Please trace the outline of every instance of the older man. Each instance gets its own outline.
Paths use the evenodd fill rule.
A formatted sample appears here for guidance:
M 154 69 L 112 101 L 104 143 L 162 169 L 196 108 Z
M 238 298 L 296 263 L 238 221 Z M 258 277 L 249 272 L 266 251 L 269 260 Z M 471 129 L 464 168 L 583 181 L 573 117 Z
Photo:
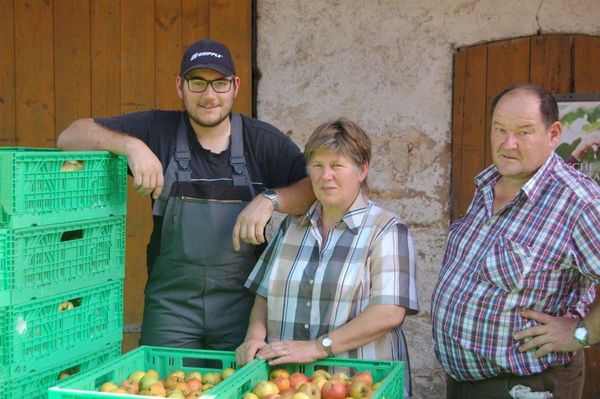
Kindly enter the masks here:
M 518 384 L 537 392 L 551 392 L 555 398 L 579 398 L 583 387 L 583 348 L 600 340 L 600 312 L 597 307 L 591 307 L 594 285 L 600 278 L 600 188 L 589 178 L 564 163 L 553 151 L 560 141 L 561 131 L 556 100 L 538 85 L 518 85 L 506 89 L 494 99 L 491 132 L 491 144 L 494 164 L 477 176 L 475 195 L 466 215 L 451 226 L 443 262 L 432 302 L 433 330 L 436 355 L 448 375 L 447 398 L 510 398 L 509 391 Z

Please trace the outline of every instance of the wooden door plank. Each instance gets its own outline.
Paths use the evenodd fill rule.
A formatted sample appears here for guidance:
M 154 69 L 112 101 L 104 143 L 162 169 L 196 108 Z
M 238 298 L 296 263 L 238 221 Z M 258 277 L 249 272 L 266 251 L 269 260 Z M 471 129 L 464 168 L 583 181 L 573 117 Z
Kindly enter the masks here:
M 120 21 L 121 39 L 121 113 L 146 110 L 154 108 L 155 91 L 154 68 L 155 56 L 154 27 L 154 1 L 142 0 L 121 1 Z M 144 289 L 146 278 L 146 248 L 152 225 L 149 197 L 142 197 L 133 191 L 130 177 L 128 195 L 127 240 L 126 267 L 124 317 L 124 324 L 137 324 L 142 320 L 144 301 Z M 133 334 L 133 338 L 127 337 L 123 347 L 124 351 L 132 348 L 126 346 L 134 343 L 137 338 L 137 334 Z
M 56 106 L 55 131 L 60 132 L 70 124 L 75 119 L 90 115 L 91 109 L 91 89 L 90 76 L 91 72 L 90 57 L 90 6 L 88 1 L 54 1 L 55 77 L 55 100 Z
M 15 97 L 17 142 L 18 146 L 45 147 L 55 147 L 54 116 L 54 62 L 53 39 L 53 10 L 52 3 L 44 0 L 31 0 L 26 2 L 22 1 L 15 1 L 15 71 L 16 93 Z
M 175 82 L 179 72 L 181 56 L 183 52 L 181 43 L 182 33 L 182 12 L 181 3 L 170 0 L 156 0 L 155 7 L 155 41 L 156 45 L 155 74 L 155 104 L 158 109 L 181 109 L 181 101 L 178 96 L 175 86 Z
M 183 50 L 192 43 L 201 39 L 210 37 L 209 20 L 209 0 L 182 0 L 182 12 L 183 16 L 182 21 L 182 48 Z
M 486 78 L 487 50 L 485 45 L 469 47 L 467 51 L 464 84 L 463 117 L 462 150 L 462 160 L 460 172 L 461 186 L 458 204 L 458 208 L 454 213 L 456 217 L 460 217 L 466 210 L 472 199 L 475 187 L 473 178 L 486 166 L 484 148 L 487 132 L 485 128 L 486 92 Z
M 600 93 L 600 75 L 599 71 L 600 59 L 600 37 L 582 36 L 579 35 L 574 38 L 573 57 L 573 69 L 574 83 L 573 87 L 575 93 Z
M 15 77 L 15 57 L 14 46 L 15 40 L 14 31 L 15 27 L 14 22 L 14 0 L 0 0 L 0 13 L 3 17 L 0 26 L 0 54 L 3 54 L 0 58 L 0 146 L 15 146 L 17 137 L 16 132 L 16 117 L 15 98 L 16 94 Z
M 487 87 L 486 99 L 485 128 L 486 132 L 490 132 L 491 112 L 491 103 L 494 97 L 503 89 L 512 84 L 529 82 L 530 50 L 529 38 L 520 38 L 500 42 L 496 42 L 488 44 Z M 486 164 L 491 164 L 492 158 L 488 134 L 486 135 L 485 156 Z
M 106 117 L 120 114 L 121 110 L 120 99 L 121 87 L 120 50 L 120 0 L 93 0 L 90 5 L 91 43 L 91 115 L 95 117 Z
M 122 113 L 144 110 L 154 107 L 154 95 L 155 91 L 154 78 L 155 45 L 154 40 L 154 3 L 146 0 L 131 0 L 121 3 L 121 80 L 127 84 L 121 85 Z
M 530 43 L 531 54 L 530 67 L 530 82 L 538 84 L 543 87 L 551 93 L 566 93 L 570 91 L 571 75 L 571 57 L 572 37 L 569 35 L 544 35 L 531 38 Z
M 236 70 L 236 74 L 240 77 L 241 85 L 234 106 L 235 111 L 248 115 L 252 115 L 252 25 L 251 21 L 252 9 L 252 5 L 250 0 L 240 0 L 235 2 L 224 0 L 211 0 L 209 6 L 209 15 L 210 37 L 215 40 L 222 42 L 228 46 L 234 59 Z
M 465 92 L 466 66 L 468 50 L 459 50 L 455 52 L 453 59 L 454 79 L 453 86 L 452 123 L 451 158 L 451 221 L 456 219 L 465 211 L 459 206 L 461 197 L 462 179 L 462 153 L 464 128 L 463 124 Z

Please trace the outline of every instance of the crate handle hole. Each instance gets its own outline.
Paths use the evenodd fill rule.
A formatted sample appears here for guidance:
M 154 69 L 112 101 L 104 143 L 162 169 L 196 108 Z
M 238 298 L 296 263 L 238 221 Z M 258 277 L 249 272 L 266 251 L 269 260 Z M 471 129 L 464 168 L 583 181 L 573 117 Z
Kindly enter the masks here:
M 78 365 L 62 370 L 59 374 L 57 380 L 60 381 L 65 379 L 79 372 L 80 370 L 80 365 Z
M 66 231 L 62 233 L 60 241 L 63 242 L 81 239 L 83 238 L 83 229 L 76 229 L 78 230 L 74 230 Z
M 76 299 L 72 299 L 61 302 L 58 306 L 58 313 L 66 311 L 71 310 L 80 306 L 81 306 L 81 298 L 74 298 Z
M 72 172 L 84 170 L 85 166 L 85 165 L 83 160 L 65 160 L 61 166 L 60 170 L 62 171 L 60 172 Z

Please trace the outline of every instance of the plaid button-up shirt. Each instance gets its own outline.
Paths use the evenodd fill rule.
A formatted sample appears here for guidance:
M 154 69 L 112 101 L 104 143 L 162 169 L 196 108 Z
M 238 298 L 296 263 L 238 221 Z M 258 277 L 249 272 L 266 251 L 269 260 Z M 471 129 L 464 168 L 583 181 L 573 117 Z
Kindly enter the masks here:
M 246 282 L 246 287 L 268 300 L 268 342 L 283 340 L 312 340 L 345 324 L 373 304 L 390 304 L 405 307 L 408 313 L 418 312 L 418 305 L 415 276 L 416 270 L 415 256 L 411 238 L 407 228 L 395 215 L 359 195 L 349 210 L 325 238 L 321 236 L 321 207 L 317 201 L 305 216 L 286 218 Z M 380 338 L 348 353 L 337 354 L 335 356 L 379 360 L 406 360 L 406 349 L 402 331 L 399 327 Z
M 600 189 L 594 181 L 564 163 L 555 153 L 524 185 L 514 200 L 497 213 L 493 215 L 494 187 L 500 176 L 493 165 L 476 177 L 476 193 L 465 217 L 452 224 L 446 246 L 446 250 L 432 302 L 433 331 L 436 355 L 447 373 L 458 380 L 474 380 L 493 377 L 505 373 L 520 375 L 530 375 L 570 361 L 573 353 L 550 353 L 540 359 L 535 359 L 533 351 L 521 353 L 518 349 L 520 342 L 513 339 L 513 332 L 540 324 L 520 316 L 520 309 L 533 309 L 556 316 L 569 315 L 576 318 L 582 318 L 594 296 L 592 280 L 598 281 L 600 274 Z

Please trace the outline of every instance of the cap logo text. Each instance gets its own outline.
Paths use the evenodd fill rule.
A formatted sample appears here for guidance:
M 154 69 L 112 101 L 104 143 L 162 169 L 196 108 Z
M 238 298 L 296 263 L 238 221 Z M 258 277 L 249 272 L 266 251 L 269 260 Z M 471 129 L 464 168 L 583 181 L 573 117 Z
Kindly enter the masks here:
M 211 52 L 196 52 L 198 53 L 194 53 L 190 58 L 190 61 L 202 56 L 212 56 L 218 58 L 223 58 L 223 55 L 217 53 Z

